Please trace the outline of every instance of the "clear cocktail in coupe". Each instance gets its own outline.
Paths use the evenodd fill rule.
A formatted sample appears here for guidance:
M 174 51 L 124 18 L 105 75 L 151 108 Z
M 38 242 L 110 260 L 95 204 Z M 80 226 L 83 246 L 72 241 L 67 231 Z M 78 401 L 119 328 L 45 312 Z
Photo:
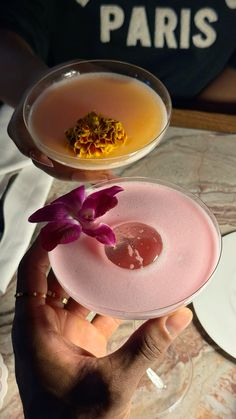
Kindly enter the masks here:
M 38 148 L 49 157 L 63 164 L 76 168 L 88 170 L 110 169 L 126 165 L 141 158 L 151 151 L 160 141 L 169 123 L 171 112 L 171 100 L 165 87 L 157 78 L 147 71 L 139 67 L 124 62 L 104 60 L 68 62 L 53 70 L 35 84 L 26 98 L 23 113 L 26 126 Z
M 78 240 L 68 244 L 56 246 L 49 254 L 51 265 L 58 280 L 71 297 L 91 310 L 100 313 L 124 319 L 139 319 L 143 320 L 167 314 L 180 306 L 189 304 L 207 284 L 219 261 L 221 250 L 221 237 L 217 222 L 214 216 L 202 201 L 194 195 L 172 184 L 149 178 L 122 178 L 96 185 L 88 190 L 88 194 L 116 185 L 123 188 L 118 197 L 118 204 L 104 215 L 101 220 L 112 228 L 116 236 L 116 246 L 103 245 L 90 236 L 82 235 Z M 156 409 L 152 417 L 158 417 L 171 410 L 182 400 L 189 388 L 192 378 L 192 364 L 185 347 L 178 338 L 157 369 L 148 369 L 135 395 L 136 405 L 149 398 Z

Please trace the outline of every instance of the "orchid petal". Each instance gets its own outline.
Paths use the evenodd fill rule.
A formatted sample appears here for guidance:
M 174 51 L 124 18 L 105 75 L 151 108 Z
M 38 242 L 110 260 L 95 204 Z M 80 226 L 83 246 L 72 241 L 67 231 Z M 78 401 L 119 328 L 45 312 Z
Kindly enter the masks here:
M 28 219 L 28 221 L 33 222 L 43 222 L 47 221 L 49 222 L 54 221 L 58 221 L 67 218 L 69 214 L 67 209 L 63 203 L 58 202 L 56 203 L 52 203 L 41 208 L 32 214 Z
M 81 185 L 81 186 L 58 198 L 51 203 L 62 203 L 68 207 L 68 208 L 72 209 L 74 213 L 79 211 L 80 210 L 85 198 L 85 189 L 84 185 Z
M 113 186 L 102 190 L 91 194 L 85 199 L 79 212 L 79 216 L 84 220 L 88 220 L 92 221 L 99 217 L 103 215 L 108 211 L 117 205 L 118 199 L 114 195 L 124 190 L 119 186 Z
M 87 227 L 83 226 L 83 232 L 88 235 L 95 238 L 100 242 L 104 244 L 113 246 L 116 242 L 116 238 L 114 233 L 113 231 L 108 225 L 104 224 L 99 224 L 98 226 L 94 227 Z
M 82 230 L 81 225 L 70 222 L 54 221 L 56 222 L 51 222 L 41 229 L 40 235 L 41 235 L 42 246 L 43 246 L 45 250 L 50 251 L 54 249 L 58 244 L 65 244 L 77 240 L 80 236 Z
M 118 201 L 115 195 L 124 190 L 119 186 L 114 186 L 92 193 L 85 200 L 85 187 L 83 185 L 58 198 L 51 203 L 33 213 L 29 218 L 29 222 L 49 222 L 46 226 L 42 228 L 41 233 L 42 245 L 47 251 L 51 251 L 59 244 L 65 244 L 77 240 L 80 236 L 82 231 L 86 234 L 97 239 L 100 243 L 113 246 L 116 241 L 115 235 L 112 229 L 107 224 L 95 224 L 94 220 L 103 215 L 108 211 L 117 205 Z

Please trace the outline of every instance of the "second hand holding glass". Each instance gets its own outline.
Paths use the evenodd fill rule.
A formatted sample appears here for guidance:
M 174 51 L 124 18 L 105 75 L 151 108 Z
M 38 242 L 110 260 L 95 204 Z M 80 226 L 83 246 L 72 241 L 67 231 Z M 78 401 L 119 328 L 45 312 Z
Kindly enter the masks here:
M 205 287 L 219 260 L 221 248 L 221 238 L 218 226 L 214 216 L 202 202 L 195 196 L 174 185 L 154 179 L 144 178 L 124 178 L 102 183 L 88 190 L 88 197 L 79 203 L 74 202 L 75 216 L 86 234 L 79 233 L 80 238 L 66 245 L 58 245 L 49 252 L 51 265 L 58 280 L 69 295 L 81 304 L 98 313 L 125 319 L 139 319 L 143 320 L 165 315 L 184 305 L 189 304 L 198 293 Z M 158 396 L 164 395 L 166 400 L 161 407 L 166 411 L 176 405 L 188 388 L 189 382 L 183 386 L 179 380 L 172 380 L 168 375 L 168 380 L 164 381 L 165 387 Z M 94 217 L 100 215 L 106 226 L 110 226 L 118 237 L 114 247 L 109 230 L 102 225 L 86 225 L 89 219 L 95 221 Z M 181 348 L 178 341 L 176 345 L 178 350 L 172 354 L 172 359 L 162 364 L 172 368 L 177 362 L 176 353 Z M 110 199 L 103 197 L 101 204 L 95 203 L 94 198 L 107 191 Z M 191 367 L 186 363 L 187 373 L 185 380 L 191 380 Z M 158 377 L 153 375 L 153 371 L 148 371 L 151 379 L 156 385 Z M 54 201 L 54 206 L 63 201 L 63 197 Z M 69 200 L 68 195 L 64 202 L 69 209 Z M 181 389 L 175 389 L 176 382 L 181 384 Z M 49 227 L 50 241 L 53 231 Z M 186 355 L 186 351 L 182 352 L 182 360 Z M 71 207 L 69 224 L 73 212 Z M 118 204 L 115 196 L 118 192 Z M 38 218 L 32 221 L 44 221 Z M 48 213 L 53 214 L 53 207 Z M 89 236 L 97 237 L 98 241 Z M 160 380 L 157 384 L 162 387 Z

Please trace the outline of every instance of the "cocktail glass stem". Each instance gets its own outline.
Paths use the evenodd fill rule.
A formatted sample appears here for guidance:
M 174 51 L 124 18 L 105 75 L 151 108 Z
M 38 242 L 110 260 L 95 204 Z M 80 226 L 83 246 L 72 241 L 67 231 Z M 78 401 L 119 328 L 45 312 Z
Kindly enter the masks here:
M 146 373 L 148 377 L 155 386 L 157 389 L 162 390 L 165 388 L 166 388 L 166 386 L 161 378 L 153 369 L 149 367 L 146 371 Z M 144 322 L 142 321 L 138 320 L 134 320 L 133 323 L 134 330 L 135 330 Z

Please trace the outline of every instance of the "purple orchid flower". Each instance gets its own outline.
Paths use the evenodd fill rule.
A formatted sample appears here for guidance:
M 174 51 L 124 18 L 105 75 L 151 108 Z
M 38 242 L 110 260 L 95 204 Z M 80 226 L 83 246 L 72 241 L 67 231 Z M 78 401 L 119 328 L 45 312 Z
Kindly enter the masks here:
M 104 244 L 113 246 L 116 241 L 115 235 L 112 229 L 106 224 L 95 221 L 108 211 L 117 205 L 118 201 L 115 195 L 124 190 L 119 186 L 113 186 L 93 193 L 86 197 L 84 184 L 77 188 L 53 201 L 49 204 L 38 210 L 29 217 L 29 222 L 49 222 L 41 230 L 42 245 L 47 251 L 51 251 L 59 244 L 65 244 L 77 240 L 80 236 L 82 232 L 90 236 L 95 238 L 100 242 Z

